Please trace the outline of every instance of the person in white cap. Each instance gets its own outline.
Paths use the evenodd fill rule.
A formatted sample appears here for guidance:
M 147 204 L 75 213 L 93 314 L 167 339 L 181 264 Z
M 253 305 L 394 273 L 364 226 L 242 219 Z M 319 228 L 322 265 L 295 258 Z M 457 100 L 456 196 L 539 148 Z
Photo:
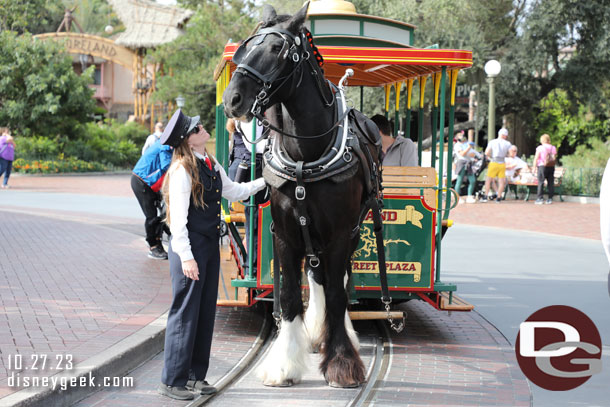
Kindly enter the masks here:
M 492 179 L 498 178 L 498 186 L 496 202 L 500 202 L 502 199 L 504 189 L 506 185 L 506 180 L 505 169 L 506 171 L 505 159 L 511 146 L 511 143 L 507 141 L 509 131 L 505 128 L 503 128 L 498 131 L 498 137 L 490 141 L 485 151 L 485 155 L 489 158 L 490 162 L 487 171 L 484 190 L 484 195 L 480 202 L 487 202 L 489 195 L 489 191 Z

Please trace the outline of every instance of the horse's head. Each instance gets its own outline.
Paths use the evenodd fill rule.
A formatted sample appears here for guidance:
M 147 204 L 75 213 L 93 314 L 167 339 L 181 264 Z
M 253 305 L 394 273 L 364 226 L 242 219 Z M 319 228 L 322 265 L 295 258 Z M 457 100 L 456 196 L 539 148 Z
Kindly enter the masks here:
M 263 24 L 259 31 L 244 41 L 234 54 L 233 60 L 237 67 L 223 96 L 225 112 L 228 117 L 243 118 L 250 121 L 256 113 L 263 114 L 266 108 L 284 100 L 290 93 L 293 83 L 293 78 L 297 69 L 302 62 L 304 56 L 308 56 L 307 45 L 302 29 L 307 14 L 308 4 L 307 2 L 302 9 L 293 16 L 278 16 L 274 8 L 266 4 L 263 13 Z

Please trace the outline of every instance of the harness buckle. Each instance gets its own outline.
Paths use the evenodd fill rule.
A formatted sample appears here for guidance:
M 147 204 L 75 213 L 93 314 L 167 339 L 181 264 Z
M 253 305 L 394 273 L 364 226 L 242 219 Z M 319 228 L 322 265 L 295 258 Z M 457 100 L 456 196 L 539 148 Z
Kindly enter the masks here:
M 301 226 L 306 226 L 307 224 L 307 220 L 305 216 L 300 216 L 299 218 L 299 222 Z
M 292 54 L 292 58 L 293 62 L 298 63 L 300 58 L 297 52 L 295 52 Z
M 320 265 L 320 261 L 318 257 L 315 255 L 309 255 L 308 258 L 310 267 L 315 269 L 316 268 Z
M 295 189 L 295 198 L 298 200 L 304 200 L 306 196 L 305 186 L 297 186 Z

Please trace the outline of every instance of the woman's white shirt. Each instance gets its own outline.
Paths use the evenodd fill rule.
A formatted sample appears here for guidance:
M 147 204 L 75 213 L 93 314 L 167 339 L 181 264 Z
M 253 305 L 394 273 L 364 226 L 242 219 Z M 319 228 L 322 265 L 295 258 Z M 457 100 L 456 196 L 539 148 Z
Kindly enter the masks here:
M 171 211 L 170 215 L 171 219 L 170 229 L 172 236 L 172 250 L 179 255 L 182 262 L 193 259 L 190 242 L 188 236 L 187 223 L 188 211 L 190 203 L 191 187 L 191 179 L 186 170 L 180 163 L 174 163 L 169 170 L 170 181 L 169 186 L 169 199 Z M 247 183 L 237 183 L 232 181 L 227 175 L 224 169 L 220 164 L 216 163 L 214 169 L 219 172 L 222 182 L 222 197 L 230 201 L 236 201 L 243 200 L 252 195 L 265 188 L 265 182 L 263 178 L 258 179 Z M 194 152 L 198 159 L 204 159 L 204 155 Z

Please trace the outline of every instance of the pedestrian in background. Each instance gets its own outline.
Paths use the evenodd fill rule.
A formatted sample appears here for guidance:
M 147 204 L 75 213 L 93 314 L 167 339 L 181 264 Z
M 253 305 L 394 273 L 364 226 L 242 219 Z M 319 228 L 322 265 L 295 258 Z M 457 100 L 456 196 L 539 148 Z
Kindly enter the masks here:
M 370 118 L 377 126 L 380 132 L 382 144 L 382 166 L 418 166 L 417 145 L 411 140 L 399 135 L 396 138 L 392 137 L 393 132 L 390 122 L 382 115 L 377 114 Z
M 468 187 L 466 200 L 460 197 L 460 203 L 475 203 L 474 192 L 476 184 L 476 177 L 472 165 L 474 159 L 477 153 L 474 148 L 474 142 L 468 142 L 468 139 L 463 130 L 456 135 L 457 141 L 454 147 L 455 164 L 455 168 L 454 170 L 457 175 L 455 186 L 455 189 L 459 195 L 464 176 L 468 177 Z
M 520 174 L 521 170 L 529 171 L 529 167 L 526 162 L 517 156 L 518 149 L 516 145 L 512 145 L 509 149 L 508 155 L 505 159 L 506 168 L 505 173 L 508 182 L 517 182 L 520 178 Z
M 158 140 L 149 147 L 136 164 L 133 170 L 131 178 L 131 186 L 145 217 L 145 224 L 146 240 L 149 246 L 149 250 L 148 257 L 161 260 L 165 260 L 168 256 L 162 244 L 162 236 L 165 228 L 162 197 L 160 192 L 164 177 L 171 163 L 172 155 L 172 147 L 164 145 Z
M 220 266 L 220 254 L 219 250 L 221 197 L 233 201 L 243 200 L 266 187 L 262 178 L 246 183 L 237 183 L 230 180 L 221 165 L 212 157 L 208 156 L 205 146 L 210 136 L 199 122 L 199 117 L 189 117 L 178 110 L 171 118 L 161 138 L 163 144 L 174 147 L 174 156 L 163 186 L 163 192 L 167 208 L 167 221 L 170 225 L 171 235 L 169 247 L 169 258 L 173 297 L 169 312 L 165 337 L 164 366 L 158 392 L 168 397 L 183 400 L 194 399 L 193 391 L 203 394 L 213 394 L 217 390 L 205 380 L 208 371 L 217 297 Z
M 496 192 L 496 202 L 500 202 L 502 199 L 504 189 L 506 185 L 506 176 L 505 172 L 506 168 L 505 163 L 505 159 L 508 154 L 511 143 L 507 141 L 509 131 L 505 128 L 501 128 L 498 132 L 498 138 L 490 140 L 484 154 L 489 158 L 490 162 L 488 166 L 485 184 L 484 195 L 481 199 L 481 202 L 487 202 L 488 199 L 492 199 L 489 193 L 491 183 L 494 178 L 498 178 L 498 188 Z
M 534 165 L 537 170 L 537 177 L 538 181 L 537 192 L 537 197 L 535 204 L 539 205 L 545 203 L 551 205 L 554 193 L 554 177 L 555 165 L 557 157 L 557 151 L 556 147 L 550 144 L 550 136 L 547 134 L 543 134 L 540 138 L 540 144 L 536 149 L 534 160 Z M 544 202 L 543 189 L 545 179 L 547 182 L 548 199 Z
M 15 153 L 15 149 L 16 145 L 12 136 L 8 128 L 4 128 L 0 137 L 0 178 L 4 173 L 4 179 L 2 185 L 2 189 L 9 189 L 8 182 L 12 170 L 12 166 L 14 159 Z
M 142 154 L 143 156 L 146 151 L 146 150 L 159 140 L 163 132 L 163 125 L 160 121 L 155 124 L 155 129 L 154 133 L 148 136 L 142 149 Z

